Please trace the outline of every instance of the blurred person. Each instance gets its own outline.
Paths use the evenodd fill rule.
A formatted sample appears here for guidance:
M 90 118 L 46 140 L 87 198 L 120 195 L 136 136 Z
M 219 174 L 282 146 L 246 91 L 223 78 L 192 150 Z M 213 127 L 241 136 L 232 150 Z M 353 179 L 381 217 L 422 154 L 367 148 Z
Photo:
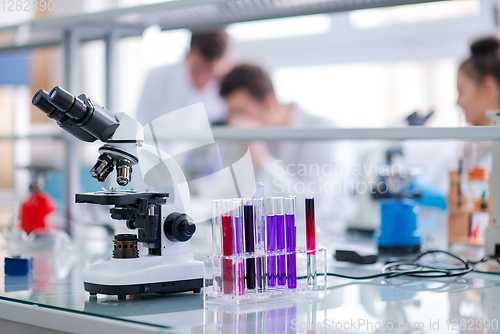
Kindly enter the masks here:
M 481 126 L 490 125 L 490 120 L 486 115 L 487 110 L 500 110 L 500 40 L 496 37 L 491 36 L 474 42 L 471 46 L 471 56 L 460 65 L 457 75 L 457 87 L 459 96 L 457 103 L 464 111 L 467 122 L 472 125 Z
M 486 126 L 490 125 L 490 120 L 486 115 L 487 110 L 500 110 L 500 41 L 496 36 L 491 36 L 476 41 L 470 45 L 471 56 L 463 62 L 458 69 L 457 78 L 458 99 L 457 103 L 463 110 L 468 124 L 478 126 Z M 464 145 L 463 160 L 463 169 L 467 171 L 477 165 L 491 168 L 491 141 L 481 141 L 479 142 L 469 142 Z
M 263 182 L 266 196 L 283 196 L 294 195 L 298 196 L 297 212 L 303 214 L 303 196 L 314 196 L 316 200 L 317 214 L 321 221 L 329 223 L 321 225 L 327 230 L 335 231 L 343 225 L 334 223 L 344 222 L 355 211 L 355 204 L 352 194 L 349 171 L 350 165 L 343 162 L 339 145 L 323 142 L 296 141 L 274 143 L 254 142 L 248 143 L 256 176 L 256 182 Z M 228 113 L 227 126 L 246 128 L 269 127 L 305 128 L 335 127 L 334 123 L 328 119 L 308 113 L 295 103 L 285 104 L 277 99 L 269 74 L 260 67 L 248 63 L 234 67 L 221 81 L 220 93 L 227 105 Z
M 228 47 L 229 38 L 225 30 L 203 33 L 192 33 L 190 48 L 187 52 L 184 60 L 179 64 L 163 66 L 152 70 L 148 75 L 138 107 L 136 119 L 144 125 L 159 117 L 176 110 L 185 107 L 201 102 L 203 102 L 210 123 L 217 123 L 224 122 L 227 114 L 224 103 L 218 94 L 220 77 L 226 73 L 227 63 L 224 58 Z

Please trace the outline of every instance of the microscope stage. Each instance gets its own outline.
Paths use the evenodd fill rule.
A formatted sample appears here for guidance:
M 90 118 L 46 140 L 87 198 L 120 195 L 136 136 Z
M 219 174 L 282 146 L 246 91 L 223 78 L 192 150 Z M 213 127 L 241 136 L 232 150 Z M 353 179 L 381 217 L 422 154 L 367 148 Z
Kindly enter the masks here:
M 147 199 L 149 204 L 166 204 L 166 198 L 169 197 L 169 193 L 140 192 L 140 193 L 128 191 L 102 191 L 104 192 L 84 193 L 76 194 L 75 199 L 76 203 L 84 203 L 104 205 L 118 205 L 116 206 L 139 204 L 141 199 Z

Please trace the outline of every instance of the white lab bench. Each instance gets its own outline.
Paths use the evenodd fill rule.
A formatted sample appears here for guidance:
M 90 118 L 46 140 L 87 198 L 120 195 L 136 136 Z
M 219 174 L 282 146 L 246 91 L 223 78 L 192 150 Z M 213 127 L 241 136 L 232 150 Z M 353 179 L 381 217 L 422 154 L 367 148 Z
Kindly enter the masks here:
M 59 266 L 44 256 L 35 257 L 33 276 L 5 276 L 0 288 L 0 332 L 5 333 L 189 333 L 313 333 L 312 323 L 316 324 L 316 333 L 343 332 L 367 333 L 388 332 L 368 325 L 378 326 L 391 324 L 395 326 L 424 326 L 420 333 L 471 333 L 468 329 L 460 331 L 460 320 L 468 326 L 485 326 L 488 320 L 491 328 L 496 327 L 500 318 L 500 274 L 489 274 L 477 272 L 455 279 L 402 279 L 357 281 L 329 277 L 326 292 L 307 292 L 272 297 L 264 300 L 234 304 L 207 303 L 204 307 L 202 294 L 186 293 L 130 296 L 124 301 L 118 301 L 117 296 L 100 295 L 96 298 L 89 298 L 89 294 L 84 291 L 80 273 L 88 262 L 83 255 L 73 266 L 69 273 L 60 278 Z M 331 259 L 328 266 L 329 270 L 346 275 L 360 276 L 376 273 L 381 265 L 360 266 L 335 262 Z M 347 244 L 370 244 L 369 239 L 349 236 L 343 240 Z M 407 330 L 400 331 L 395 328 L 392 332 L 412 332 Z M 492 333 L 499 332 L 492 329 L 483 332 Z M 348 328 L 354 324 L 356 329 Z

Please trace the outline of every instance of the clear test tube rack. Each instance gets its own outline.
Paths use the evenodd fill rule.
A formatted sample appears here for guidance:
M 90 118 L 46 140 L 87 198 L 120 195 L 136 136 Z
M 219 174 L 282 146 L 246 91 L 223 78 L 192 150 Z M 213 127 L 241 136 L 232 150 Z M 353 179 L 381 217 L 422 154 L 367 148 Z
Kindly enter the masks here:
M 267 252 L 262 254 L 256 253 L 246 253 L 228 256 L 217 254 L 204 256 L 205 271 L 204 288 L 204 303 L 216 302 L 216 303 L 249 301 L 307 291 L 321 291 L 326 293 L 327 281 L 327 254 L 326 249 L 321 248 L 313 250 L 299 249 L 293 252 L 281 251 Z M 296 288 L 288 288 L 288 284 L 284 285 L 268 286 L 268 284 L 263 288 L 247 289 L 246 284 L 243 292 L 240 288 L 241 275 L 245 275 L 245 272 L 239 272 L 239 268 L 244 268 L 245 266 L 241 264 L 246 262 L 247 259 L 258 259 L 267 263 L 270 257 L 295 255 L 297 271 L 297 284 Z M 317 261 L 316 274 L 316 279 L 313 284 L 308 282 L 306 270 L 307 257 L 310 255 L 315 256 Z M 229 281 L 224 279 L 223 267 L 227 269 L 229 262 L 232 269 L 231 275 L 231 288 L 225 290 L 223 285 Z M 223 261 L 227 261 L 224 267 Z M 212 284 L 207 284 L 207 282 L 212 282 Z M 227 293 L 230 289 L 231 293 Z

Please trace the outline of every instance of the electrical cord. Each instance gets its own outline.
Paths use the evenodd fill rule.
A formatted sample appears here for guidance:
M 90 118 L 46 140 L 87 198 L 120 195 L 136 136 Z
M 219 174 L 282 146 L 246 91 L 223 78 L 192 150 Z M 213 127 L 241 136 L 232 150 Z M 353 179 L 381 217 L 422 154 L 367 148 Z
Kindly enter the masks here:
M 469 261 L 449 252 L 442 250 L 429 250 L 420 254 L 413 261 L 403 261 L 391 262 L 385 265 L 382 269 L 382 273 L 365 276 L 351 276 L 333 273 L 327 273 L 327 275 L 341 278 L 357 280 L 365 280 L 383 277 L 387 279 L 404 276 L 409 277 L 432 278 L 455 277 L 462 276 L 473 271 L 476 264 L 495 259 L 500 264 L 500 258 L 490 255 L 484 257 L 478 261 Z M 439 253 L 447 255 L 459 261 L 462 265 L 458 267 L 449 268 L 437 267 L 418 263 L 416 263 L 426 255 Z M 307 277 L 300 277 L 301 279 Z

